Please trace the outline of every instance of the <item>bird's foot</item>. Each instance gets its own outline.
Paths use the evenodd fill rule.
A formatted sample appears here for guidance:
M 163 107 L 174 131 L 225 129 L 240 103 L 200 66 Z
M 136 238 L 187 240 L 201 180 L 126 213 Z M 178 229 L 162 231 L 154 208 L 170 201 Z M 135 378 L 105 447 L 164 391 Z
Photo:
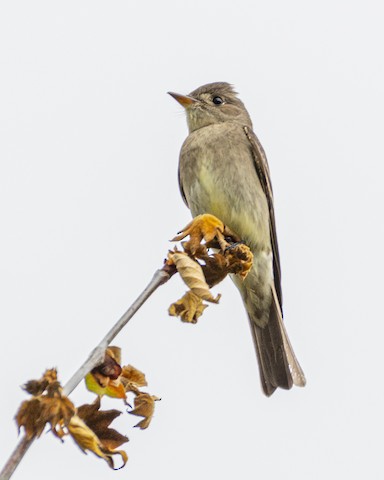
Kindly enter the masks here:
M 220 243 L 223 243 L 224 237 L 224 230 L 225 228 L 223 222 L 213 215 L 207 214 L 203 214 L 196 217 L 173 238 L 172 241 L 179 241 L 188 236 L 191 237 L 189 241 L 184 243 L 183 247 L 190 251 L 192 255 L 196 255 L 197 252 L 201 251 L 201 243 L 204 239 L 205 243 L 210 243 L 214 241 L 218 242 L 221 248 Z
M 189 235 L 190 239 L 189 241 L 183 244 L 184 249 L 190 251 L 192 255 L 202 255 L 206 254 L 206 247 L 219 248 L 224 252 L 231 245 L 230 241 L 240 241 L 239 237 L 223 224 L 223 222 L 213 215 L 209 214 L 203 214 L 196 217 L 173 238 L 172 241 L 178 241 L 182 240 Z M 205 245 L 200 244 L 204 239 Z

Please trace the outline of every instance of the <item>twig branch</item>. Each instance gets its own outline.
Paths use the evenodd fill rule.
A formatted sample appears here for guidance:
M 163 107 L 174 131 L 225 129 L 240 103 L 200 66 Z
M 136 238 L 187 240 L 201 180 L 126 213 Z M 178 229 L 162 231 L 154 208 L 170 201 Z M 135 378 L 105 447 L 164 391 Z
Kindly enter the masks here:
M 69 395 L 74 389 L 90 371 L 104 360 L 104 354 L 107 347 L 133 316 L 157 288 L 168 281 L 176 271 L 175 267 L 166 264 L 163 268 L 156 271 L 151 281 L 144 290 L 124 314 L 110 330 L 91 353 L 89 357 L 65 385 L 63 389 L 65 395 Z
M 88 358 L 64 386 L 63 390 L 65 395 L 69 395 L 89 372 L 103 361 L 106 348 L 145 302 L 157 288 L 168 281 L 176 272 L 175 266 L 165 264 L 163 268 L 156 271 L 151 281 L 144 290 L 124 314 L 111 329 L 91 353 Z M 35 437 L 29 439 L 24 435 L 0 473 L 0 480 L 9 480 L 25 454 L 33 442 Z
M 2 470 L 0 473 L 0 480 L 8 480 L 12 475 L 22 459 L 25 454 L 34 441 L 34 437 L 29 440 L 25 434 L 21 439 Z

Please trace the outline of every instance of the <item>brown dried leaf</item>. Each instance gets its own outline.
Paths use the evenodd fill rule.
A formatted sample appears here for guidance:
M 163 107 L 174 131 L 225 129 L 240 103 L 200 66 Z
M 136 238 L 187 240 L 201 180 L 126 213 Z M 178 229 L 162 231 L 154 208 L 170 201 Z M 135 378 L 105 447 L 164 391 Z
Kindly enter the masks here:
M 44 373 L 41 379 L 37 380 L 31 380 L 27 381 L 25 385 L 22 388 L 27 392 L 32 395 L 37 396 L 42 394 L 50 383 L 57 381 L 57 369 L 47 369 Z
M 128 459 L 126 452 L 122 450 L 114 450 L 107 447 L 79 416 L 75 415 L 71 420 L 68 426 L 68 430 L 74 440 L 83 452 L 91 451 L 92 452 L 99 457 L 104 459 L 112 469 L 119 469 L 114 466 L 113 456 L 117 454 L 120 455 L 123 461 L 123 465 L 118 468 L 122 468 L 126 463 Z
M 204 214 L 196 217 L 185 227 L 184 227 L 180 233 L 171 240 L 174 241 L 179 241 L 190 235 L 190 240 L 188 243 L 188 248 L 191 252 L 194 255 L 200 244 L 203 239 L 207 242 L 212 241 L 219 233 L 223 236 L 224 228 L 224 224 L 215 216 L 208 214 Z
M 114 449 L 127 442 L 128 438 L 109 426 L 114 419 L 121 415 L 120 411 L 114 409 L 108 410 L 100 410 L 100 399 L 98 396 L 92 404 L 86 404 L 79 407 L 77 411 L 78 415 L 97 436 L 104 446 L 110 449 Z
M 208 257 L 208 249 L 206 245 L 207 244 L 201 244 L 196 248 L 195 248 L 193 252 L 190 249 L 190 242 L 182 242 L 181 244 L 184 250 L 184 252 L 188 254 L 188 255 L 197 259 L 204 259 L 207 255 Z M 174 250 L 177 251 L 177 249 Z
M 228 246 L 223 253 L 219 253 L 209 256 L 204 257 L 205 264 L 202 267 L 205 278 L 209 286 L 211 287 L 222 281 L 228 273 L 239 275 L 243 281 L 252 267 L 253 261 L 253 255 L 249 247 L 241 243 Z
M 25 433 L 28 439 L 29 439 L 35 436 L 39 437 L 43 431 L 46 424 L 46 420 L 42 416 L 42 412 L 43 408 L 41 404 L 40 398 L 35 397 L 30 400 L 23 401 L 18 410 L 16 414 L 15 418 L 18 428 L 24 427 Z
M 122 371 L 120 379 L 123 385 L 124 385 L 125 391 L 132 391 L 136 392 L 139 387 L 147 386 L 147 382 L 145 376 L 145 374 L 131 365 L 127 365 L 122 367 Z
M 121 364 L 121 348 L 117 346 L 109 346 L 106 350 L 106 354 L 112 358 L 119 364 Z
M 230 271 L 229 267 L 229 263 L 225 255 L 221 253 L 217 253 L 210 256 L 204 257 L 205 264 L 202 268 L 207 284 L 211 287 L 219 283 L 227 276 Z
M 253 263 L 253 255 L 249 247 L 243 243 L 239 243 L 227 249 L 224 254 L 228 262 L 228 269 L 230 273 L 237 274 L 244 280 L 252 267 Z
M 55 381 L 48 385 L 46 393 L 35 397 L 22 403 L 15 417 L 16 422 L 19 428 L 24 427 L 27 437 L 31 438 L 34 436 L 39 437 L 43 431 L 46 424 L 49 423 L 54 434 L 60 438 L 64 436 L 63 427 L 67 426 L 71 419 L 75 413 L 75 407 L 68 397 L 62 395 L 62 389 L 59 382 Z
M 173 316 L 180 317 L 183 322 L 192 323 L 197 323 L 198 319 L 202 314 L 207 305 L 203 304 L 202 299 L 196 295 L 192 291 L 188 291 L 181 299 L 171 305 L 168 310 L 169 315 Z
M 25 383 L 21 388 L 31 395 L 36 396 L 41 395 L 46 389 L 49 383 L 45 380 L 39 379 L 41 380 L 30 380 Z
M 94 368 L 91 372 L 93 374 L 97 374 L 97 378 L 100 382 L 100 386 L 105 386 L 109 384 L 109 380 L 116 380 L 120 376 L 122 369 L 116 357 L 120 360 L 121 353 L 119 347 L 109 347 L 106 351 L 103 363 Z M 104 380 L 101 379 L 105 376 Z
M 161 399 L 153 395 L 147 393 L 141 392 L 136 395 L 134 402 L 134 409 L 128 413 L 134 415 L 141 416 L 145 418 L 135 425 L 135 427 L 139 427 L 141 429 L 146 429 L 149 425 L 153 416 L 154 412 L 154 407 L 155 401 L 159 400 Z
M 147 385 L 145 374 L 131 365 L 120 367 L 111 356 L 109 349 L 108 348 L 104 363 L 91 371 L 92 372 L 85 377 L 86 385 L 89 390 L 100 396 L 106 395 L 115 398 L 126 399 L 126 392 L 139 392 L 138 388 Z M 113 378 L 120 371 L 119 375 L 115 380 L 105 375 L 101 372 L 113 374 Z M 120 358 L 120 349 L 118 349 L 119 356 Z M 119 369 L 115 369 L 117 365 Z M 117 347 L 112 348 L 117 349 Z
M 48 369 L 44 372 L 43 377 L 49 384 L 54 382 L 57 381 L 57 371 L 54 367 L 53 369 Z
M 43 416 L 47 417 L 52 429 L 52 432 L 58 437 L 62 438 L 64 434 L 63 427 L 66 427 L 75 413 L 75 408 L 74 404 L 70 401 L 68 397 L 64 396 L 60 396 L 52 398 L 42 396 L 41 398 L 43 406 Z
M 205 278 L 201 267 L 199 263 L 191 258 L 185 252 L 169 252 L 168 257 L 175 265 L 180 275 L 186 284 L 194 294 L 205 300 L 215 303 L 219 303 L 220 295 L 215 298 L 212 296 Z
M 89 390 L 101 396 L 106 395 L 115 398 L 125 398 L 125 390 L 120 381 L 120 376 L 123 368 L 120 366 L 121 352 L 121 348 L 113 346 L 115 347 L 110 347 L 106 350 L 103 363 L 94 368 L 85 378 L 86 385 Z

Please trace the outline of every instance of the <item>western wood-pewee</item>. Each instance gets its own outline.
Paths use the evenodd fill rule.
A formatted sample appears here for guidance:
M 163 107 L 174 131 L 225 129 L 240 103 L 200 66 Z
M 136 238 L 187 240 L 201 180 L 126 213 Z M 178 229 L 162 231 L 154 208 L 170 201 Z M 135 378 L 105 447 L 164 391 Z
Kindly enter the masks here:
M 280 264 L 274 213 L 273 197 L 268 164 L 264 151 L 252 128 L 252 122 L 244 105 L 229 83 L 217 82 L 199 87 L 187 96 L 169 92 L 186 110 L 189 134 L 181 149 L 179 168 L 179 181 L 181 193 L 193 216 L 208 213 L 217 216 L 250 247 L 254 256 L 253 267 L 244 281 L 234 277 L 234 281 L 241 294 L 247 311 L 258 360 L 262 386 L 265 394 L 269 396 L 279 387 L 289 389 L 292 385 L 305 386 L 305 377 L 292 349 L 283 321 Z

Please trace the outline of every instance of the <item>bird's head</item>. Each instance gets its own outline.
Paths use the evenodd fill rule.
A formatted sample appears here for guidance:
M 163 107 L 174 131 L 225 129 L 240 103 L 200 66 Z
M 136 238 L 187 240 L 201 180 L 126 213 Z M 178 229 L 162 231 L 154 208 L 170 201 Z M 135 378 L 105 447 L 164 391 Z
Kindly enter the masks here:
M 248 113 L 242 101 L 238 98 L 236 93 L 231 85 L 225 82 L 215 82 L 199 87 L 188 95 L 182 95 L 172 92 L 167 92 L 185 108 L 189 130 L 191 132 L 209 125 L 227 122 L 237 122 L 252 128 L 252 123 Z

